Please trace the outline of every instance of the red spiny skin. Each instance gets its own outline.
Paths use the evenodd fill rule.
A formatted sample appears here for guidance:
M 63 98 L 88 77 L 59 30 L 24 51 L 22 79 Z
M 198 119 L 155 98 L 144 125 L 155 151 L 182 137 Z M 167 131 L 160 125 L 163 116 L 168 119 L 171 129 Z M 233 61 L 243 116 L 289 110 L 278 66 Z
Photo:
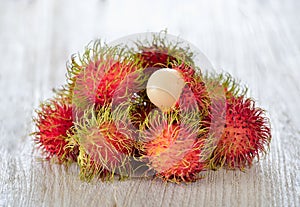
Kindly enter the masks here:
M 149 46 L 151 47 L 142 47 L 140 48 L 141 52 L 136 54 L 134 58 L 140 60 L 142 67 L 145 68 L 149 67 L 160 68 L 166 67 L 169 68 L 173 68 L 173 64 L 183 63 L 187 65 L 190 65 L 194 63 L 190 57 L 186 56 L 187 53 L 188 52 L 181 48 L 171 49 L 167 47 Z
M 167 126 L 157 126 L 148 130 L 145 135 L 147 142 L 145 142 L 144 147 L 145 154 L 149 161 L 150 168 L 155 170 L 157 172 L 157 176 L 161 178 L 166 181 L 177 182 L 185 181 L 186 182 L 191 182 L 199 179 L 199 173 L 205 169 L 205 162 L 200 160 L 200 156 L 201 150 L 204 144 L 203 139 L 193 137 L 193 133 L 191 133 L 188 129 L 178 125 L 179 124 L 174 124 Z
M 166 67 L 170 67 L 169 63 L 176 61 L 176 58 L 170 55 L 167 48 L 158 48 L 153 46 L 151 47 L 146 47 L 142 48 L 142 52 L 137 54 L 137 58 L 141 60 L 142 66 L 143 68 L 150 67 L 160 67 L 163 65 Z
M 116 90 L 120 84 L 126 77 L 128 75 L 138 69 L 136 67 L 128 63 L 122 63 L 118 61 L 114 60 L 103 60 L 95 63 L 91 61 L 88 66 L 77 76 L 76 81 L 74 93 L 73 101 L 77 107 L 83 109 L 94 104 L 98 107 L 100 107 L 111 103 L 113 97 Z
M 174 69 L 180 72 L 186 84 L 186 87 L 184 87 L 180 97 L 180 99 L 177 103 L 178 107 L 180 105 L 183 107 L 193 107 L 193 105 L 197 104 L 199 112 L 201 112 L 203 116 L 204 115 L 208 113 L 208 109 L 210 102 L 210 100 L 208 92 L 206 88 L 205 84 L 200 75 L 195 73 L 194 69 L 189 66 L 182 64 L 181 64 L 177 66 L 173 66 L 173 70 Z
M 126 136 L 123 131 L 119 129 L 112 123 L 105 123 L 98 127 L 100 128 L 95 127 L 93 128 L 89 128 L 86 134 L 82 137 L 80 142 L 84 147 L 86 151 L 94 162 L 99 165 L 104 166 L 104 169 L 108 171 L 113 171 L 119 167 L 123 167 L 124 161 L 127 158 L 132 155 L 134 148 L 134 140 L 133 140 Z
M 71 159 L 75 161 L 77 158 L 78 152 L 77 148 L 72 150 L 65 147 L 67 144 L 66 137 L 67 139 L 67 133 L 73 125 L 73 113 L 72 108 L 69 104 L 62 100 L 52 100 L 47 103 L 42 104 L 40 109 L 37 113 L 37 117 L 35 120 L 38 131 L 34 133 L 35 137 L 35 141 L 40 148 L 48 155 L 48 159 L 56 155 L 59 161 L 63 161 L 67 159 Z
M 225 126 L 220 126 L 220 130 L 222 130 L 221 136 L 211 158 L 211 167 L 215 169 L 224 165 L 227 169 L 233 169 L 238 168 L 242 170 L 246 167 L 250 167 L 255 157 L 259 158 L 259 153 L 265 153 L 267 147 L 268 147 L 271 140 L 271 133 L 269 120 L 265 116 L 264 112 L 261 108 L 256 108 L 253 100 L 242 97 L 236 98 L 232 97 L 226 99 L 226 115 Z M 211 123 L 215 125 L 219 123 Z

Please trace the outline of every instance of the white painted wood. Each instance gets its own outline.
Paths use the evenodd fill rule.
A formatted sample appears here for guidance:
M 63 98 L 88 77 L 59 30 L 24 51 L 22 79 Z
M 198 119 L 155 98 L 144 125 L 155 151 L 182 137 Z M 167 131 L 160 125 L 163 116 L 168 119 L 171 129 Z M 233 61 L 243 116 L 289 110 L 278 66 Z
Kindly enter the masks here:
M 182 1 L 171 0 L 163 1 L 154 0 L 149 3 L 145 1 L 89 0 L 0 0 L 0 7 L 0 158 L 0 206 L 223 206 L 300 206 L 300 153 L 299 149 L 300 101 L 300 74 L 299 70 L 300 60 L 300 1 L 294 0 L 238 1 L 240 0 Z M 193 43 L 207 55 L 218 70 L 227 71 L 249 86 L 251 95 L 257 99 L 259 105 L 267 109 L 271 117 L 273 137 L 269 155 L 244 173 L 237 171 L 227 171 L 210 172 L 205 179 L 188 185 L 165 184 L 158 181 L 135 179 L 122 182 L 105 183 L 98 181 L 86 183 L 79 180 L 77 166 L 73 165 L 68 169 L 60 165 L 39 161 L 39 154 L 34 150 L 32 139 L 28 135 L 32 130 L 31 117 L 39 102 L 51 96 L 51 88 L 57 87 L 64 82 L 65 62 L 71 54 L 80 50 L 91 40 L 99 36 L 109 41 L 135 32 L 158 31 L 166 28 L 171 34 L 179 35 Z

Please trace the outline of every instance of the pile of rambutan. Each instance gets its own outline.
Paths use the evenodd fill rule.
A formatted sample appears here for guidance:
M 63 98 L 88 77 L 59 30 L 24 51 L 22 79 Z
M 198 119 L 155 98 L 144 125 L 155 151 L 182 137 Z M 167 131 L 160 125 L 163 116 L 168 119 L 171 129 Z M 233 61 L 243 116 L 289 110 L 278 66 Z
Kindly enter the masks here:
M 34 119 L 36 128 L 33 134 L 35 143 L 46 158 L 62 164 L 77 162 L 80 169 L 80 177 L 85 180 L 96 178 L 104 180 L 121 179 L 133 177 L 152 177 L 173 182 L 192 182 L 203 177 L 205 172 L 221 169 L 242 170 L 249 167 L 268 151 L 271 138 L 270 123 L 264 110 L 255 105 L 255 101 L 247 96 L 247 88 L 231 77 L 228 73 L 220 74 L 210 71 L 206 71 L 195 61 L 197 54 L 182 40 L 171 37 L 165 32 L 133 36 L 111 44 L 106 44 L 99 40 L 91 42 L 85 49 L 83 53 L 73 55 L 67 65 L 67 80 L 65 85 L 54 91 L 54 97 L 42 103 L 36 111 Z M 179 98 L 173 106 L 167 110 L 162 110 L 152 103 L 147 94 L 147 81 L 152 74 L 163 68 L 167 68 L 177 71 L 181 76 L 185 83 Z

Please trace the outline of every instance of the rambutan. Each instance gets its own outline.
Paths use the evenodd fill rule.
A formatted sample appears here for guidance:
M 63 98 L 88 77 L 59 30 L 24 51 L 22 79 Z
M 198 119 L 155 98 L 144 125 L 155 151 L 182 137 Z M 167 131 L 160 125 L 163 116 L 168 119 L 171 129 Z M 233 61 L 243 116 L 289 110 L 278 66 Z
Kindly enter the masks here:
M 211 73 L 203 75 L 203 82 L 205 82 L 205 88 L 209 98 L 206 99 L 204 103 L 206 103 L 206 109 L 205 111 L 209 113 L 203 113 L 203 120 L 202 122 L 205 127 L 210 129 L 208 131 L 210 135 L 214 135 L 217 139 L 216 140 L 220 137 L 222 133 L 222 129 L 225 125 L 226 109 L 226 100 L 243 96 L 245 96 L 247 92 L 247 87 L 243 86 L 228 73 L 224 74 L 219 74 Z
M 86 108 L 94 104 L 97 107 L 101 107 L 110 104 L 115 93 L 116 89 L 126 76 L 136 70 L 134 66 L 129 63 L 122 63 L 118 61 L 111 60 L 105 60 L 99 65 L 92 63 L 84 70 L 82 72 L 77 78 L 76 84 L 74 89 L 74 93 L 73 100 L 76 106 L 78 106 L 81 108 Z
M 145 47 L 141 48 L 141 52 L 136 54 L 136 56 L 135 58 L 140 60 L 143 68 L 152 67 L 169 67 L 170 65 L 169 63 L 176 61 L 176 58 L 173 56 L 169 54 L 168 48 L 160 48 L 153 46 L 149 46 L 151 47 Z
M 121 178 L 130 175 L 130 168 L 129 159 L 133 154 L 135 142 L 130 135 L 130 131 L 123 126 L 120 122 L 116 123 L 112 120 L 110 109 L 106 107 L 102 107 L 98 112 L 92 111 L 85 114 L 83 120 L 75 125 L 76 134 L 74 134 L 71 138 L 80 145 L 80 155 L 78 158 L 78 162 L 81 168 L 82 176 L 86 175 L 91 176 L 88 172 L 92 171 L 94 176 L 108 176 L 105 178 L 113 178 L 114 175 L 119 175 Z
M 37 131 L 32 134 L 36 137 L 34 140 L 37 145 L 47 156 L 47 158 L 51 158 L 56 156 L 60 162 L 68 160 L 76 160 L 78 153 L 78 148 L 74 146 L 73 150 L 66 148 L 68 135 L 67 135 L 73 125 L 73 113 L 71 105 L 64 99 L 58 98 L 56 99 L 52 99 L 45 102 L 40 105 L 40 109 L 36 111 L 37 116 L 34 120 L 36 124 Z
M 120 179 L 130 176 L 143 176 L 154 175 L 166 181 L 177 182 L 192 182 L 203 177 L 202 173 L 208 169 L 216 170 L 224 166 L 228 169 L 243 169 L 252 165 L 254 159 L 258 158 L 266 152 L 271 140 L 270 122 L 263 109 L 257 107 L 252 99 L 246 98 L 247 88 L 242 86 L 228 74 L 217 75 L 209 73 L 203 75 L 203 71 L 194 63 L 200 61 L 198 53 L 190 49 L 190 45 L 163 32 L 155 34 L 150 38 L 146 35 L 146 40 L 133 40 L 134 46 L 121 43 L 117 45 L 113 43 L 109 46 L 97 40 L 88 45 L 82 55 L 73 55 L 67 67 L 67 84 L 60 90 L 56 91 L 56 97 L 42 104 L 35 119 L 37 129 L 34 133 L 34 140 L 38 146 L 48 158 L 56 157 L 61 162 L 72 160 L 77 161 L 80 167 L 80 177 L 86 180 L 90 180 L 95 177 L 111 180 L 117 175 Z M 169 79 L 161 74 L 176 74 L 176 79 Z M 169 100 L 167 107 L 159 102 L 164 99 Z M 171 86 L 167 82 L 177 82 L 178 88 Z M 155 83 L 150 81 L 152 77 L 157 78 Z M 156 73 L 160 69 L 165 73 Z M 158 91 L 166 93 L 149 93 Z
M 102 106 L 110 104 L 116 89 L 126 76 L 140 68 L 129 56 L 120 46 L 111 47 L 102 44 L 100 40 L 96 40 L 92 45 L 88 45 L 82 55 L 73 56 L 67 67 L 68 72 L 67 77 L 67 84 L 58 93 L 62 94 L 70 99 L 76 109 L 83 111 L 93 105 L 97 108 L 101 108 Z
M 149 52 L 144 52 L 148 50 L 148 48 L 143 48 L 144 51 L 140 52 L 142 53 L 136 57 L 140 61 L 143 68 L 158 68 L 156 69 L 164 68 L 168 68 L 177 69 L 186 74 L 186 75 L 193 76 L 195 72 L 195 68 L 192 67 L 191 63 L 187 62 L 179 57 L 175 57 L 164 51 L 168 49 L 157 48 L 155 49 L 150 49 L 153 51 Z M 179 49 L 180 52 L 183 49 Z
M 149 168 L 156 171 L 156 176 L 161 178 L 166 181 L 177 182 L 177 183 L 182 181 L 187 182 L 192 182 L 202 177 L 198 174 L 206 168 L 206 160 L 201 160 L 201 152 L 205 142 L 203 138 L 201 138 L 198 127 L 187 124 L 179 124 L 175 119 L 173 120 L 163 116 L 161 117 L 158 115 L 154 116 L 155 121 L 150 121 L 149 125 L 149 129 L 144 131 L 143 134 L 144 144 L 143 149 L 148 162 Z
M 199 107 L 198 111 L 200 112 L 202 116 L 207 115 L 208 111 L 209 104 L 211 103 L 210 97 L 206 87 L 206 85 L 202 77 L 200 72 L 194 72 L 194 70 L 189 66 L 184 64 L 176 65 L 178 64 L 173 64 L 172 68 L 180 72 L 186 84 L 186 87 L 184 87 L 179 100 L 177 104 L 179 106 L 181 103 L 181 107 L 197 105 Z
M 194 65 L 193 58 L 193 54 L 190 49 L 190 48 L 180 42 L 180 40 L 169 41 L 166 30 L 158 34 L 153 34 L 151 40 L 148 39 L 136 41 L 136 46 L 137 50 L 132 51 L 132 55 L 134 60 L 138 60 L 138 61 L 144 69 L 148 67 L 155 68 L 172 68 L 173 63 L 181 64 L 183 63 L 190 66 Z
M 211 169 L 217 169 L 220 167 L 224 166 L 229 169 L 233 169 L 238 168 L 242 170 L 246 167 L 250 167 L 255 157 L 259 158 L 261 153 L 265 153 L 268 146 L 271 140 L 271 136 L 269 119 L 266 118 L 264 111 L 260 108 L 255 107 L 255 102 L 249 98 L 239 97 L 233 97 L 233 96 L 226 99 L 226 118 L 224 126 L 220 126 L 220 130 L 222 130 L 221 136 L 213 153 L 210 162 Z M 220 124 L 216 122 L 211 125 L 217 125 Z

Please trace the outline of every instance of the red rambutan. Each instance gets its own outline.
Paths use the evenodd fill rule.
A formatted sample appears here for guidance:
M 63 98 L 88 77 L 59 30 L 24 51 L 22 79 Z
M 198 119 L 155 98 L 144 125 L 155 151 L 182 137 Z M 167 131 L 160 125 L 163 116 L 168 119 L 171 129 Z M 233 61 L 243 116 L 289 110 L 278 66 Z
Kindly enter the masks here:
M 142 47 L 141 50 L 143 50 L 139 53 L 137 53 L 135 58 L 139 59 L 141 61 L 142 65 L 143 68 L 152 67 L 159 67 L 163 66 L 165 67 L 169 67 L 170 65 L 169 63 L 176 61 L 176 58 L 173 56 L 169 54 L 168 48 L 158 48 L 154 46 L 149 46 L 151 47 Z
M 173 64 L 172 68 L 180 72 L 186 84 L 186 87 L 184 87 L 179 100 L 177 104 L 178 106 L 181 105 L 181 107 L 196 107 L 192 105 L 197 105 L 199 113 L 201 113 L 202 116 L 207 115 L 208 111 L 209 104 L 211 103 L 208 91 L 207 90 L 206 85 L 201 76 L 200 72 L 198 73 L 194 72 L 194 68 L 193 70 L 190 66 L 184 64 L 176 65 L 178 64 Z
M 38 146 L 47 156 L 47 158 L 57 157 L 59 161 L 72 160 L 76 160 L 78 154 L 78 150 L 76 147 L 72 149 L 66 148 L 68 135 L 67 135 L 73 125 L 73 113 L 72 108 L 68 102 L 64 99 L 53 99 L 41 104 L 40 109 L 36 111 L 37 116 L 34 120 L 37 127 L 37 131 L 33 133 L 35 137 L 34 141 Z
M 154 34 L 150 41 L 149 40 L 139 41 L 136 42 L 137 51 L 132 52 L 133 56 L 133 59 L 138 60 L 138 61 L 144 69 L 148 67 L 155 68 L 172 68 L 173 63 L 181 64 L 183 63 L 187 65 L 194 65 L 193 58 L 193 54 L 190 50 L 190 48 L 184 45 L 178 39 L 173 41 L 169 41 L 166 30 L 158 34 Z
M 245 96 L 247 92 L 247 87 L 240 85 L 239 82 L 232 78 L 231 74 L 216 74 L 212 73 L 210 74 L 206 74 L 203 78 L 205 84 L 205 88 L 209 98 L 205 100 L 206 108 L 206 113 L 202 115 L 204 115 L 202 123 L 204 124 L 204 127 L 209 128 L 208 134 L 213 135 L 217 138 L 221 137 L 222 132 L 222 128 L 223 128 L 225 124 L 226 110 L 226 100 L 235 98 Z
M 233 169 L 238 168 L 242 170 L 246 167 L 250 167 L 255 157 L 259 158 L 259 153 L 266 153 L 266 147 L 268 147 L 271 140 L 271 135 L 269 119 L 266 118 L 264 111 L 260 108 L 255 107 L 254 101 L 248 98 L 240 97 L 232 97 L 226 99 L 226 115 L 225 126 L 220 126 L 221 136 L 213 153 L 210 162 L 211 169 L 217 169 L 220 167 L 224 166 L 229 169 Z M 218 122 L 210 124 L 218 126 Z
M 127 75 L 137 70 L 136 67 L 129 63 L 122 63 L 118 61 L 110 60 L 102 60 L 99 65 L 92 62 L 77 76 L 76 84 L 74 90 L 73 101 L 77 107 L 85 109 L 93 104 L 97 107 L 102 107 L 102 106 L 110 104 L 115 93 L 117 88 Z
M 204 145 L 204 139 L 199 137 L 199 131 L 198 127 L 180 124 L 176 123 L 176 121 L 165 121 L 168 119 L 160 120 L 157 115 L 155 122 L 151 122 L 148 130 L 146 130 L 143 134 L 144 143 L 143 148 L 145 155 L 148 161 L 149 168 L 156 171 L 156 176 L 161 178 L 166 181 L 177 182 L 185 181 L 186 182 L 191 182 L 201 178 L 198 174 L 206 168 L 206 161 L 201 160 L 201 152 Z
M 97 108 L 101 108 L 102 106 L 110 104 L 116 89 L 126 76 L 139 69 L 135 61 L 132 60 L 128 52 L 119 46 L 110 47 L 104 44 L 102 44 L 100 40 L 96 40 L 86 47 L 84 53 L 81 55 L 73 55 L 67 66 L 68 73 L 67 74 L 67 84 L 62 89 L 57 91 L 57 93 L 71 100 L 75 109 L 79 111 L 83 111 L 93 105 Z

